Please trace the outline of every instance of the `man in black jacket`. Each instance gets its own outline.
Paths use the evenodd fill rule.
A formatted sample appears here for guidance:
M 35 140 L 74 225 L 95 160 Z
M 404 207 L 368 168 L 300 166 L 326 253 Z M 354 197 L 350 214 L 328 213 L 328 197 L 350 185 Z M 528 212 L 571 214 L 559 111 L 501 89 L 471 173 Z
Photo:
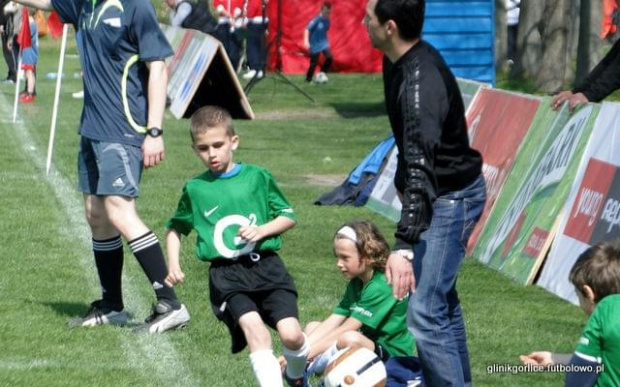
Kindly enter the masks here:
M 620 88 L 620 40 L 615 43 L 607 54 L 582 82 L 570 91 L 566 90 L 555 95 L 551 102 L 552 109 L 556 110 L 566 101 L 568 101 L 571 113 L 576 106 L 590 102 L 599 102 L 615 91 Z
M 409 294 L 408 326 L 414 335 L 426 382 L 430 386 L 467 386 L 471 384 L 471 376 L 464 324 L 456 288 L 457 274 L 464 256 L 468 238 L 483 209 L 486 197 L 481 155 L 469 145 L 463 101 L 455 78 L 436 49 L 420 38 L 424 17 L 425 0 L 368 0 L 365 21 L 373 46 L 384 52 L 384 89 L 388 115 L 399 153 L 394 183 L 400 195 L 403 206 L 396 233 L 396 243 L 386 265 L 386 275 L 393 288 L 395 297 L 403 299 Z

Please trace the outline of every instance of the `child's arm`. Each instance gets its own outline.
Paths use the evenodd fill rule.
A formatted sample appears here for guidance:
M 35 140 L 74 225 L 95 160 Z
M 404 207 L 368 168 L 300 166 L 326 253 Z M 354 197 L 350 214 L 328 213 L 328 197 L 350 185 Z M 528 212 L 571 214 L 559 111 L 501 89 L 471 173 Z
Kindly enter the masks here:
M 310 31 L 307 29 L 304 30 L 303 41 L 303 47 L 308 50 L 310 49 L 310 45 L 309 40 Z
M 175 285 L 184 282 L 185 276 L 181 269 L 180 264 L 181 236 L 182 235 L 173 229 L 168 229 L 166 237 L 166 244 L 168 263 L 168 275 L 165 280 L 166 284 L 171 287 Z
M 571 359 L 569 365 L 574 366 L 574 369 L 579 371 L 567 372 L 565 382 L 565 387 L 591 387 L 595 386 L 600 372 L 602 372 L 603 368 L 602 364 L 594 360 L 586 359 L 575 353 Z
M 257 242 L 267 237 L 283 233 L 295 225 L 295 221 L 285 216 L 278 216 L 269 222 L 259 226 L 253 225 L 242 227 L 239 230 L 238 235 L 250 242 Z
M 362 327 L 362 323 L 355 318 L 349 317 L 344 320 L 341 324 L 336 327 L 334 327 L 327 333 L 316 341 L 311 340 L 311 348 L 307 359 L 312 359 L 326 350 L 336 342 L 340 337 L 343 334 L 350 331 L 358 331 Z M 332 317 L 330 316 L 326 321 L 327 321 Z

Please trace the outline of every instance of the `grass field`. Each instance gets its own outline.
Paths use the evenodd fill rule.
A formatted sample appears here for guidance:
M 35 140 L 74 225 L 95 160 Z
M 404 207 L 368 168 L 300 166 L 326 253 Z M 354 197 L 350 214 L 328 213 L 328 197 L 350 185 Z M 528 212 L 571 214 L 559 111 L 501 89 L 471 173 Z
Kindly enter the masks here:
M 71 98 L 70 93 L 81 89 L 81 81 L 72 75 L 80 70 L 74 46 L 70 45 L 62 90 L 52 174 L 45 176 L 45 161 L 55 82 L 46 79 L 45 74 L 56 70 L 59 42 L 42 39 L 36 103 L 19 107 L 19 123 L 11 123 L 13 88 L 0 85 L 0 200 L 2 211 L 0 255 L 2 270 L 0 277 L 0 386 L 254 386 L 246 351 L 233 357 L 226 328 L 213 317 L 208 303 L 207 266 L 193 258 L 194 237 L 185 241 L 182 261 L 188 280 L 176 290 L 190 311 L 193 320 L 187 330 L 156 336 L 134 333 L 127 328 L 68 329 L 65 321 L 86 311 L 89 303 L 99 296 L 88 229 L 83 218 L 81 197 L 76 190 L 77 125 L 82 102 Z M 390 133 L 384 110 L 380 75 L 331 75 L 329 84 L 320 86 L 306 85 L 300 76 L 289 77 L 317 100 L 313 105 L 289 86 L 268 76 L 248 95 L 259 119 L 235 122 L 242 141 L 235 159 L 270 168 L 297 212 L 298 225 L 284 236 L 282 255 L 298 286 L 301 323 L 326 317 L 341 296 L 345 283 L 335 268 L 329 241 L 337 226 L 346 220 L 364 218 L 374 220 L 391 240 L 395 225 L 364 208 L 313 206 L 312 201 L 331 188 L 323 183 L 339 184 L 372 147 Z M 467 258 L 458 282 L 467 324 L 475 386 L 561 386 L 562 374 L 488 374 L 487 369 L 494 364 L 518 364 L 518 355 L 542 348 L 571 353 L 586 319 L 581 310 L 536 287 L 522 287 L 471 260 Z M 160 167 L 144 172 L 139 210 L 144 221 L 162 238 L 165 221 L 172 215 L 183 183 L 204 168 L 190 150 L 186 121 L 180 121 L 167 114 L 165 122 L 167 159 Z M 126 248 L 124 293 L 134 324 L 147 316 L 153 298 L 149 284 Z

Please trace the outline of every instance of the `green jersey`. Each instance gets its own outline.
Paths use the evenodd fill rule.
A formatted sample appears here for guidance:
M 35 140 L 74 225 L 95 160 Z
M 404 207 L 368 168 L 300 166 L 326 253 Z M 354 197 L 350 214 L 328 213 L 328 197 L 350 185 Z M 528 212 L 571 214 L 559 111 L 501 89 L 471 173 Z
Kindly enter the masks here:
M 597 381 L 596 386 L 620 386 L 620 295 L 609 295 L 604 298 L 598 303 L 590 317 L 576 348 L 575 355 L 594 362 L 602 363 L 602 371 L 599 375 Z
M 374 272 L 373 277 L 365 284 L 357 278 L 350 281 L 343 297 L 333 313 L 344 316 L 354 318 L 362 323 L 361 333 L 381 346 L 392 356 L 412 356 L 415 341 L 406 326 L 407 300 L 398 301 L 393 295 L 391 286 L 387 282 L 385 274 L 381 272 Z
M 208 171 L 188 181 L 183 189 L 175 215 L 167 223 L 167 227 L 187 236 L 194 229 L 197 233 L 196 255 L 200 260 L 209 261 L 220 258 L 233 259 L 250 253 L 269 250 L 276 251 L 281 247 L 281 237 L 277 235 L 269 237 L 255 243 L 249 243 L 237 235 L 239 228 L 252 225 L 263 225 L 281 215 L 295 220 L 293 209 L 279 189 L 270 172 L 257 166 L 245 164 L 237 164 L 231 172 L 220 175 L 215 175 Z

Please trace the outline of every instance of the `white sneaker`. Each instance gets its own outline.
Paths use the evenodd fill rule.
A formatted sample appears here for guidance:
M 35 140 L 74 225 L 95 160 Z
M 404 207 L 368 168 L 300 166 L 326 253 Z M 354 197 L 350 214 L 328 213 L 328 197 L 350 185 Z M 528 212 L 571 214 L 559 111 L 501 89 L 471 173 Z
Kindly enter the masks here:
M 128 319 L 128 315 L 125 310 L 115 311 L 105 305 L 102 300 L 97 300 L 91 304 L 91 307 L 84 317 L 77 318 L 69 321 L 68 325 L 74 327 L 82 326 L 85 327 L 104 325 L 125 325 Z
M 254 69 L 250 70 L 245 74 L 242 77 L 247 80 L 254 78 L 254 77 L 256 74 L 256 70 L 252 70 Z
M 256 79 L 260 79 L 264 77 L 264 75 L 263 71 L 259 71 L 256 77 L 258 78 Z
M 174 310 L 170 304 L 164 300 L 159 300 L 154 306 L 152 315 L 148 317 L 142 325 L 137 327 L 137 330 L 142 331 L 142 330 L 147 331 L 150 333 L 162 333 L 171 330 L 180 329 L 186 327 L 190 320 L 190 316 L 186 307 L 182 304 L 180 309 Z
M 72 93 L 72 97 L 76 99 L 83 99 L 84 97 L 84 92 L 82 89 L 81 91 Z

